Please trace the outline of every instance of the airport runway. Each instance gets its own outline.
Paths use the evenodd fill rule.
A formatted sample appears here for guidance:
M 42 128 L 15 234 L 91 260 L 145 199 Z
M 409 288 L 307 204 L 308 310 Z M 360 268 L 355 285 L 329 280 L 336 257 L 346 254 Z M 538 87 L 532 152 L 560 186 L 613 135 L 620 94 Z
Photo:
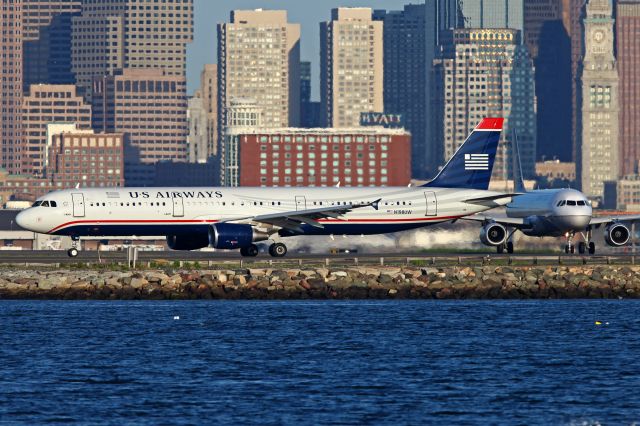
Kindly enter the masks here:
M 176 267 L 185 262 L 193 263 L 197 262 L 202 266 L 224 263 L 248 265 L 255 263 L 291 264 L 296 262 L 300 265 L 321 263 L 338 265 L 371 264 L 393 264 L 414 262 L 421 265 L 448 265 L 452 263 L 471 264 L 512 263 L 525 264 L 598 264 L 615 263 L 636 264 L 636 256 L 632 254 L 620 254 L 589 256 L 576 254 L 572 255 L 559 254 L 521 253 L 512 254 L 480 253 L 476 252 L 460 253 L 443 252 L 439 253 L 410 252 L 378 253 L 352 253 L 340 254 L 318 253 L 291 253 L 283 258 L 274 258 L 263 252 L 258 257 L 250 258 L 240 256 L 238 252 L 186 251 L 139 251 L 137 259 L 138 265 L 176 263 Z M 0 252 L 0 264 L 14 264 L 18 265 L 33 264 L 61 264 L 128 263 L 128 251 L 83 251 L 75 258 L 68 257 L 66 250 L 50 251 L 5 250 Z

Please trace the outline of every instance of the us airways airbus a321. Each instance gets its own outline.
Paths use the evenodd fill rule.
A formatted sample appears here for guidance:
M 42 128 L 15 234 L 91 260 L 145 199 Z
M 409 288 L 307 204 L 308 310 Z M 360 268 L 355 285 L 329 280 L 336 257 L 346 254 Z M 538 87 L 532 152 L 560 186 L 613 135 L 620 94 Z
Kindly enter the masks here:
M 269 244 L 269 253 L 276 258 L 288 253 L 282 238 L 291 236 L 344 234 L 349 235 L 390 233 L 451 221 L 505 204 L 511 199 L 511 194 L 487 191 L 503 123 L 503 118 L 484 118 L 434 179 L 421 187 L 375 187 L 359 188 L 313 187 L 257 188 L 253 187 L 191 188 L 79 188 L 52 192 L 40 198 L 29 208 L 18 214 L 15 221 L 23 228 L 40 233 L 71 236 L 73 243 L 67 254 L 73 257 L 78 255 L 78 242 L 81 236 L 166 236 L 169 248 L 176 250 L 193 250 L 208 247 L 220 249 L 239 249 L 242 256 L 257 256 L 259 249 L 256 243 Z

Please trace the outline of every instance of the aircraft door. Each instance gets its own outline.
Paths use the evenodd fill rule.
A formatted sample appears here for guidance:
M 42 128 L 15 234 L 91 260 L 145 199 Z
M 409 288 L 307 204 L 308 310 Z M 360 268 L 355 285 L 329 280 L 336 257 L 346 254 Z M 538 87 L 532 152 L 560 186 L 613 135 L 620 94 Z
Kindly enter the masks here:
M 180 197 L 172 197 L 173 211 L 173 217 L 183 217 L 184 215 L 184 208 L 183 199 Z
M 84 198 L 82 193 L 72 193 L 73 215 L 75 217 L 84 217 L 85 215 L 85 211 Z
M 296 196 L 295 198 L 296 206 L 296 210 L 305 210 L 306 208 L 306 200 L 305 196 Z
M 437 200 L 435 192 L 429 191 L 427 191 L 423 194 L 425 194 L 426 204 L 426 216 L 436 216 L 437 214 Z

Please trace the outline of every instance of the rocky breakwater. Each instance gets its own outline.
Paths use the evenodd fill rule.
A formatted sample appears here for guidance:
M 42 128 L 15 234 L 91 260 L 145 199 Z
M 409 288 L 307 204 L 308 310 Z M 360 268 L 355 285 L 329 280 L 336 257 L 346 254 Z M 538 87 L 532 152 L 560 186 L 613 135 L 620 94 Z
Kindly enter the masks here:
M 47 271 L 25 270 L 0 271 L 0 299 L 279 299 L 533 299 L 562 298 L 640 298 L 640 267 L 617 266 L 543 267 L 485 267 L 470 267 L 423 268 L 417 267 L 364 267 L 337 269 L 318 268 L 302 269 L 259 269 L 190 271 L 186 270 L 105 271 L 87 270 L 51 270 Z

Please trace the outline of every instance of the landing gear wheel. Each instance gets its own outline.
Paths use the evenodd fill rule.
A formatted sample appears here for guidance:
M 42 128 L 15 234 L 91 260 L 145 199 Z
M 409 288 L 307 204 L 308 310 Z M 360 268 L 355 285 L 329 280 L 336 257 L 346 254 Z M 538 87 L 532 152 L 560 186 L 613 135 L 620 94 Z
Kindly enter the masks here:
M 255 244 L 249 245 L 251 246 L 241 248 L 240 250 L 240 254 L 245 257 L 255 257 L 257 256 L 259 252 L 258 248 Z
M 77 257 L 79 253 L 79 251 L 75 248 L 70 248 L 67 252 L 69 257 Z
M 513 242 L 510 241 L 506 243 L 506 247 L 507 253 L 512 254 L 514 251 L 514 246 Z
M 287 248 L 285 244 L 281 243 L 273 243 L 269 248 L 269 254 L 273 257 L 283 257 L 285 256 L 287 252 Z
M 496 245 L 496 249 L 498 254 L 502 254 L 504 251 L 504 246 L 505 245 L 501 244 L 497 246 Z
M 578 245 L 578 250 L 579 254 L 584 254 L 586 250 L 586 243 L 584 242 L 579 242 Z
M 595 244 L 594 242 L 590 242 L 588 245 L 588 252 L 590 255 L 594 255 L 595 253 Z

